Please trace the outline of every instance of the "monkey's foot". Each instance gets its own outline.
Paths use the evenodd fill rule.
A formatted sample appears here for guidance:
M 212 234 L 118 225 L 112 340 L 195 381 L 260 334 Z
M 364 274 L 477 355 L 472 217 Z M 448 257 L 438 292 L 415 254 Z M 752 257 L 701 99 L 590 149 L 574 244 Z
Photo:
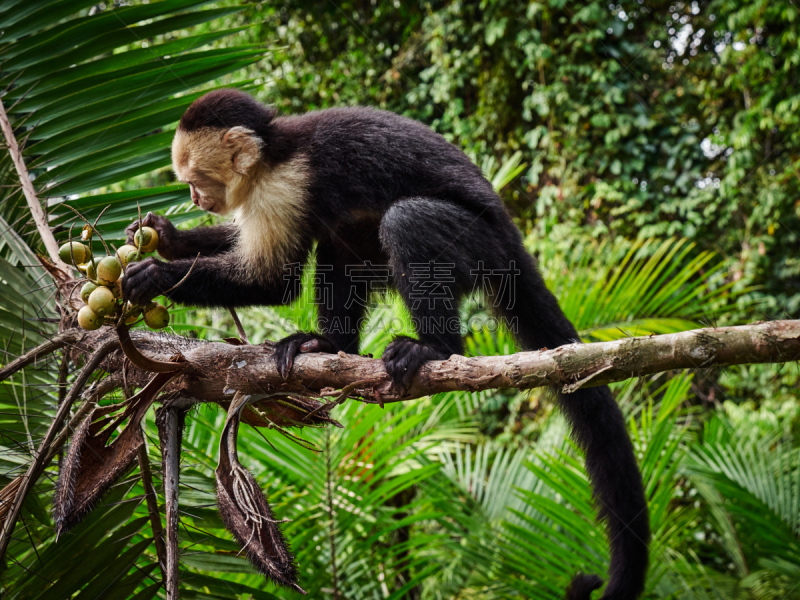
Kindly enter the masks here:
M 279 374 L 285 379 L 288 377 L 293 366 L 294 358 L 300 353 L 309 353 L 318 352 L 331 353 L 335 351 L 333 344 L 325 336 L 312 333 L 298 332 L 284 338 L 276 343 L 274 354 Z
M 392 380 L 394 387 L 399 391 L 403 392 L 409 389 L 414 376 L 424 363 L 431 360 L 445 360 L 453 353 L 433 346 L 412 338 L 401 336 L 394 339 L 386 348 L 382 357 L 385 367 Z

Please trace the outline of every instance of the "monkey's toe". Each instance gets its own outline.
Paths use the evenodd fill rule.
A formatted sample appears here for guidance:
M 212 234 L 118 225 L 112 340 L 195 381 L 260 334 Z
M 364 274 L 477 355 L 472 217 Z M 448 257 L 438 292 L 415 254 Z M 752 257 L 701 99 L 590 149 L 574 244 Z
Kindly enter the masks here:
M 300 353 L 324 352 L 331 353 L 335 351 L 333 344 L 325 336 L 318 334 L 302 332 L 298 332 L 284 338 L 276 343 L 274 354 L 278 372 L 285 380 L 289 375 L 293 366 L 294 358 Z
M 431 360 L 446 360 L 452 353 L 412 338 L 401 336 L 393 340 L 386 348 L 382 357 L 385 367 L 392 380 L 394 386 L 398 391 L 405 392 L 410 388 L 413 378 L 424 363 Z

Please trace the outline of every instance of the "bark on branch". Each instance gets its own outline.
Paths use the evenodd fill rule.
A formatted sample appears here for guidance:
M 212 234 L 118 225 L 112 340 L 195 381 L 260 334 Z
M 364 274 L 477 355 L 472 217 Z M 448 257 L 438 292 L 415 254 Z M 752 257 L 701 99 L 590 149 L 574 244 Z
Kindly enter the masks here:
M 346 354 L 306 354 L 298 356 L 289 378 L 282 379 L 275 366 L 271 343 L 236 346 L 220 342 L 208 342 L 141 331 L 131 331 L 132 343 L 152 358 L 165 361 L 179 353 L 186 359 L 185 369 L 164 389 L 205 402 L 228 404 L 236 391 L 246 394 L 284 392 L 338 396 L 343 388 L 367 402 L 380 403 L 407 400 L 430 394 L 457 390 L 476 391 L 494 388 L 531 388 L 554 385 L 568 392 L 583 386 L 592 386 L 670 370 L 718 367 L 737 364 L 790 362 L 800 359 L 800 320 L 785 320 L 730 327 L 700 329 L 667 335 L 629 338 L 610 342 L 568 345 L 552 350 L 525 352 L 504 356 L 466 357 L 454 356 L 444 361 L 432 361 L 423 366 L 407 393 L 402 396 L 391 386 L 381 360 Z M 74 346 L 90 353 L 104 344 L 114 332 L 106 328 L 96 332 L 84 332 Z M 142 386 L 151 376 L 127 363 L 128 385 Z M 119 371 L 126 362 L 120 351 L 109 356 L 104 367 Z

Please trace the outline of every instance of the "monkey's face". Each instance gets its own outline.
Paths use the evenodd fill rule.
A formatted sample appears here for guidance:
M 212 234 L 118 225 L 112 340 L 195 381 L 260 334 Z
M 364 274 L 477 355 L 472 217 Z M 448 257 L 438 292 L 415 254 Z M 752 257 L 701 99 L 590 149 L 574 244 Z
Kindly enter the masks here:
M 179 180 L 189 184 L 193 202 L 201 209 L 218 214 L 226 214 L 238 207 L 245 201 L 260 162 L 261 141 L 252 130 L 239 126 L 228 129 L 209 128 L 188 132 L 178 128 L 172 146 L 172 156 L 173 168 Z

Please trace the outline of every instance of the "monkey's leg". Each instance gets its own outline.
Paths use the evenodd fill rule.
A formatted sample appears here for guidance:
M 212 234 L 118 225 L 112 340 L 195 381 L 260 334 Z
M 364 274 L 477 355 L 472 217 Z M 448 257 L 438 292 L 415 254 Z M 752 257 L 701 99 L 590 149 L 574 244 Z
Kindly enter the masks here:
M 351 261 L 347 260 L 348 253 L 336 244 L 329 241 L 322 241 L 318 244 L 316 265 L 314 277 L 315 302 L 317 307 L 317 323 L 318 333 L 306 332 L 298 332 L 280 340 L 275 347 L 275 357 L 280 374 L 284 377 L 288 377 L 295 357 L 298 353 L 315 352 L 334 352 L 359 353 L 359 328 L 366 309 L 363 299 L 353 294 L 353 283 L 348 275 L 348 266 L 358 267 L 361 262 L 357 257 L 351 255 Z
M 390 258 L 395 284 L 412 314 L 418 340 L 399 336 L 387 346 L 383 356 L 384 364 L 398 389 L 407 389 L 420 366 L 427 361 L 444 359 L 464 351 L 458 309 L 459 299 L 470 291 L 475 270 L 481 257 L 491 259 L 498 252 L 495 240 L 486 234 L 487 223 L 478 215 L 448 202 L 425 198 L 412 198 L 398 201 L 385 214 L 380 227 L 380 241 Z
M 450 285 L 458 295 L 472 290 L 489 292 L 495 310 L 510 320 L 509 325 L 525 349 L 553 348 L 579 340 L 579 336 L 538 273 L 533 259 L 524 249 L 520 233 L 509 220 L 500 221 L 490 214 L 478 215 L 448 203 L 422 199 L 410 199 L 396 203 L 385 215 L 381 225 L 381 240 L 395 267 L 395 280 L 415 317 L 442 314 L 441 300 L 433 311 L 423 312 L 426 303 L 414 310 L 415 297 L 426 289 L 434 289 L 452 266 Z M 570 394 L 559 394 L 560 405 L 571 425 L 574 438 L 585 453 L 587 471 L 591 480 L 600 518 L 608 524 L 611 558 L 608 584 L 601 600 L 636 600 L 643 590 L 648 561 L 649 526 L 646 501 L 641 477 L 622 414 L 607 386 L 581 388 Z M 383 354 L 387 369 L 395 380 L 407 385 L 421 362 L 460 351 L 460 341 L 419 331 L 420 342 L 397 340 Z M 601 585 L 601 579 L 592 575 L 577 575 L 567 594 L 568 600 L 590 600 L 591 591 Z M 415 269 L 412 263 L 418 264 L 433 261 L 433 268 L 439 267 L 439 276 L 427 269 Z

